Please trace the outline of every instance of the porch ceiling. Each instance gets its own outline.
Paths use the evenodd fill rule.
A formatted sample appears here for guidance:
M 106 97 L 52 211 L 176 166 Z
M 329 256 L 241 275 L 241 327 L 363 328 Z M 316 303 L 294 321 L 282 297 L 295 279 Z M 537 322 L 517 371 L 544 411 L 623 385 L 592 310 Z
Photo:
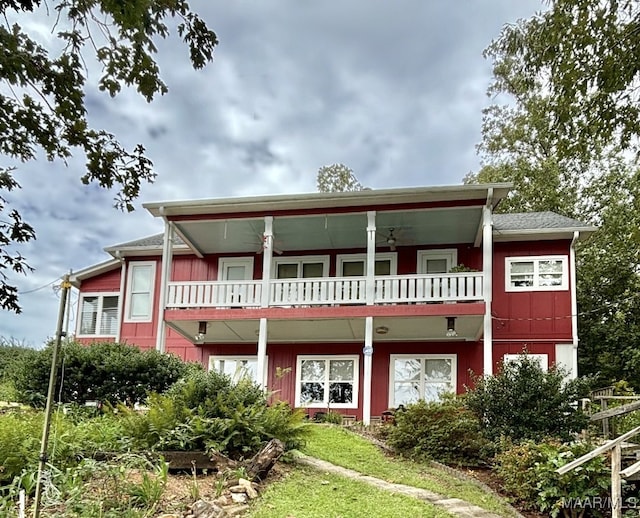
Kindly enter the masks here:
M 479 315 L 456 317 L 455 327 L 457 334 L 453 339 L 445 336 L 447 324 L 446 318 L 441 316 L 418 317 L 374 317 L 374 342 L 390 341 L 475 341 L 482 333 L 483 317 Z M 363 318 L 350 319 L 268 320 L 268 342 L 277 343 L 320 342 L 337 342 L 364 341 L 365 322 Z M 208 321 L 204 343 L 258 343 L 259 320 L 233 320 L 219 321 Z M 198 332 L 199 321 L 174 321 L 169 324 L 193 343 Z
M 398 246 L 473 243 L 482 217 L 482 208 L 475 206 L 423 210 L 378 212 L 376 216 L 377 242 L 382 251 L 388 249 L 386 238 L 392 229 Z M 367 219 L 366 213 L 349 213 L 345 214 L 325 214 L 301 216 L 284 216 L 274 218 L 274 248 L 277 254 L 307 250 L 352 249 L 366 249 L 366 235 Z M 261 253 L 264 222 L 261 217 L 247 219 L 174 221 L 177 230 L 203 254 L 226 253 Z

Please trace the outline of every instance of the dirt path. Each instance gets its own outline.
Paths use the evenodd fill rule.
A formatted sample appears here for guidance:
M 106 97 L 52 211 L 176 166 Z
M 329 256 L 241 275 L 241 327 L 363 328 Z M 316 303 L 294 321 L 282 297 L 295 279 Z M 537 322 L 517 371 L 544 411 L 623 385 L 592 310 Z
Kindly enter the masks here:
M 303 456 L 297 459 L 297 462 L 315 468 L 315 469 L 340 475 L 360 481 L 383 490 L 408 496 L 421 500 L 427 501 L 433 504 L 443 508 L 452 515 L 464 518 L 501 518 L 500 516 L 457 498 L 447 498 L 433 492 L 423 489 L 401 484 L 392 483 L 370 476 L 362 474 L 356 471 L 338 466 L 322 460 L 307 456 Z

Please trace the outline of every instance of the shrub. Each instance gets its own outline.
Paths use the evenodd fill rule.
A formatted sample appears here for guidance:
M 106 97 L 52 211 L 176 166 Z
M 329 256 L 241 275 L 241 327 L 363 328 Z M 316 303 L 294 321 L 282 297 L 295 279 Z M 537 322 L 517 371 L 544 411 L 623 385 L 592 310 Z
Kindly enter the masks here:
M 503 482 L 504 489 L 525 509 L 542 511 L 556 517 L 561 511 L 566 516 L 580 516 L 585 510 L 578 507 L 569 508 L 567 501 L 594 501 L 594 497 L 601 497 L 604 503 L 610 484 L 610 473 L 604 456 L 597 457 L 564 475 L 557 474 L 555 470 L 590 451 L 594 446 L 584 443 L 562 444 L 556 440 L 548 439 L 537 444 L 532 441 L 525 441 L 518 445 L 502 445 L 502 452 L 496 456 L 494 469 Z
M 89 455 L 98 451 L 117 451 L 122 448 L 121 438 L 125 433 L 122 423 L 112 414 L 89 419 L 70 418 L 59 412 L 54 412 L 52 417 L 49 440 L 49 460 L 60 469 L 66 466 L 75 465 L 80 455 Z M 31 410 L 25 411 L 12 411 L 0 415 L 0 484 L 10 482 L 24 470 L 37 470 L 44 416 L 44 412 Z
M 429 402 L 421 401 L 407 406 L 405 410 L 395 414 L 395 425 L 387 428 L 387 442 L 396 451 L 411 457 L 432 459 L 449 464 L 468 465 L 477 465 L 483 462 L 488 448 L 488 442 L 480 434 L 480 423 L 473 413 L 466 409 L 460 399 L 450 395 L 441 402 Z
M 141 350 L 136 347 L 117 343 L 102 343 L 86 346 L 76 343 L 68 343 L 62 347 L 63 368 L 59 369 L 55 393 L 61 396 L 61 403 L 82 403 L 91 400 L 107 401 L 114 404 L 118 402 L 126 402 L 131 404 L 144 401 L 149 392 L 164 392 L 191 368 L 175 356 L 161 354 L 154 350 Z M 22 402 L 38 406 L 44 403 L 47 392 L 53 351 L 51 345 L 35 354 L 24 357 L 18 362 L 11 376 Z
M 15 375 L 17 367 L 24 359 L 39 353 L 34 349 L 14 344 L 13 342 L 4 340 L 0 337 L 0 401 L 15 401 L 19 399 L 19 394 L 15 387 L 13 379 Z
M 484 435 L 490 440 L 495 441 L 504 436 L 516 441 L 524 439 L 540 439 L 550 435 L 568 440 L 577 432 L 583 429 L 587 423 L 587 418 L 575 402 L 588 393 L 588 380 L 584 378 L 566 381 L 566 373 L 561 369 L 554 367 L 545 372 L 535 360 L 523 353 L 517 362 L 504 363 L 497 375 L 478 378 L 474 390 L 467 390 L 466 405 L 478 418 L 482 425 Z
M 143 415 L 121 408 L 126 420 L 133 447 L 161 450 L 214 450 L 236 458 L 249 456 L 257 452 L 266 441 L 272 438 L 278 438 L 289 448 L 298 448 L 305 430 L 303 424 L 304 412 L 294 411 L 284 403 L 276 403 L 270 408 L 267 404 L 267 397 L 261 388 L 248 380 L 242 380 L 236 384 L 227 376 L 214 372 L 197 372 L 192 376 L 177 383 L 164 395 L 152 395 L 148 400 L 149 411 Z

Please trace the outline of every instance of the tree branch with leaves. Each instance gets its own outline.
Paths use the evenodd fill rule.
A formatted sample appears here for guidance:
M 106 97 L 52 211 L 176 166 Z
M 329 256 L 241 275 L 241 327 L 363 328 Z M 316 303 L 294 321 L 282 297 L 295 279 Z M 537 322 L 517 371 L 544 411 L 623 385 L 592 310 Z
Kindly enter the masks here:
M 36 237 L 35 231 L 15 209 L 9 210 L 7 200 L 1 195 L 21 187 L 13 178 L 14 166 L 11 162 L 33 161 L 40 152 L 49 160 L 65 160 L 78 150 L 85 158 L 86 173 L 80 179 L 86 185 L 94 183 L 103 188 L 116 190 L 114 206 L 122 210 L 134 210 L 133 202 L 139 195 L 142 184 L 155 181 L 156 175 L 141 143 L 130 150 L 125 148 L 114 135 L 104 129 L 92 128 L 88 121 L 85 100 L 88 75 L 87 58 L 96 60 L 103 68 L 97 87 L 114 98 L 124 87 L 132 87 L 149 102 L 169 90 L 161 78 L 155 56 L 157 52 L 156 40 L 169 37 L 168 19 L 177 19 L 177 33 L 188 48 L 190 61 L 195 69 L 200 69 L 213 59 L 213 51 L 218 42 L 217 36 L 184 0 L 93 0 L 89 2 L 78 0 L 59 0 L 45 4 L 40 0 L 0 0 L 0 13 L 6 22 L 9 14 L 32 12 L 40 8 L 55 12 L 54 30 L 64 45 L 59 55 L 53 55 L 43 47 L 17 23 L 0 25 L 0 84 L 5 86 L 0 91 L 0 152 L 10 163 L 0 167 L 0 309 L 20 312 L 17 288 L 10 284 L 7 272 L 24 273 L 32 270 L 15 247 Z

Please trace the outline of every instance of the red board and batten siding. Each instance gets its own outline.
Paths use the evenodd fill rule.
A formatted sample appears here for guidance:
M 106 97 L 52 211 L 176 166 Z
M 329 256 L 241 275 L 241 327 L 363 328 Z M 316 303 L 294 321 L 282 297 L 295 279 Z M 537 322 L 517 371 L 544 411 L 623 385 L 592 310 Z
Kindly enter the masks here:
M 457 392 L 461 393 L 472 384 L 472 372 L 479 373 L 482 368 L 482 344 L 473 342 L 425 343 L 397 343 L 374 343 L 374 351 L 372 365 L 372 386 L 371 415 L 378 416 L 389 407 L 390 354 L 457 354 Z M 359 355 L 359 375 L 358 408 L 335 409 L 335 411 L 362 419 L 363 371 L 362 343 L 331 343 L 271 344 L 267 345 L 268 367 L 267 384 L 275 399 L 295 402 L 297 355 Z M 258 346 L 250 344 L 217 344 L 202 346 L 204 365 L 208 366 L 209 356 L 256 356 Z M 316 411 L 326 411 L 326 407 L 308 407 L 307 411 L 312 417 Z M 279 377 L 275 375 L 278 370 L 286 373 Z
M 547 354 L 549 366 L 555 362 L 555 345 L 561 343 L 570 343 L 572 339 L 571 302 L 571 286 L 575 279 L 569 278 L 568 289 L 560 291 L 533 291 L 507 292 L 505 288 L 505 259 L 509 257 L 559 255 L 566 256 L 569 262 L 570 241 L 566 240 L 552 241 L 495 243 L 493 261 L 493 299 L 492 303 L 493 325 L 493 359 L 496 363 L 501 361 L 504 354 L 517 354 L 525 350 L 533 354 Z
M 121 268 L 118 268 L 102 274 L 82 281 L 81 293 L 102 292 L 119 292 L 120 286 Z

